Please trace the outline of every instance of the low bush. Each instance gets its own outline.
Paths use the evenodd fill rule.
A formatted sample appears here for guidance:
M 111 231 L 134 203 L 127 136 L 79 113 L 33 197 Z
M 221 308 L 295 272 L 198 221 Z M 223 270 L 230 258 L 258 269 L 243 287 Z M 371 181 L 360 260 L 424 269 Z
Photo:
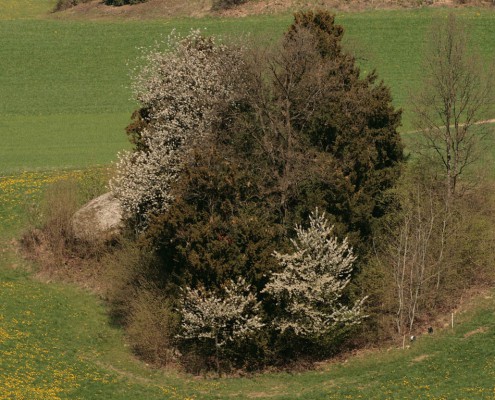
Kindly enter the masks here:
M 168 295 L 160 286 L 161 279 L 155 266 L 156 260 L 154 255 L 148 248 L 141 246 L 130 240 L 122 239 L 115 251 L 108 252 L 99 262 L 105 267 L 100 277 L 104 287 L 104 296 L 109 306 L 111 316 L 115 322 L 125 327 L 129 344 L 137 355 L 144 360 L 156 366 L 165 366 L 175 360 L 174 351 L 177 334 L 179 330 L 179 317 L 177 311 L 177 305 L 172 296 Z
M 73 242 L 73 234 L 70 221 L 73 214 L 77 209 L 77 193 L 76 189 L 77 185 L 74 180 L 63 180 L 55 183 L 48 187 L 44 195 L 44 198 L 37 208 L 30 208 L 33 213 L 32 220 L 36 222 L 34 228 L 31 232 L 31 239 L 36 237 L 35 242 L 43 242 L 47 249 L 57 261 L 64 257 Z
M 63 11 L 67 9 L 71 8 L 79 4 L 84 3 L 91 1 L 92 0 L 58 0 L 53 10 L 53 12 Z
M 130 312 L 125 322 L 128 340 L 134 351 L 138 355 L 143 359 L 155 365 L 160 366 L 168 365 L 175 359 L 174 352 L 174 343 L 179 324 L 179 316 L 168 299 L 164 297 L 162 293 L 155 289 L 143 289 L 137 293 L 130 303 Z
M 82 205 L 105 191 L 105 183 L 108 179 L 108 170 L 96 168 L 88 170 L 80 177 L 77 173 L 66 179 L 57 180 L 46 188 L 40 198 L 36 197 L 33 201 L 26 205 L 26 213 L 28 221 L 28 227 L 22 238 L 22 244 L 27 256 L 36 259 L 40 265 L 40 272 L 74 280 L 75 268 L 70 268 L 75 264 L 80 264 L 75 260 L 98 260 L 107 250 L 107 243 L 88 243 L 75 238 L 72 225 L 72 216 Z
M 108 5 L 117 6 L 130 5 L 147 2 L 149 0 L 105 0 L 105 4 Z
M 241 4 L 243 4 L 249 1 L 250 0 L 214 0 L 212 8 L 214 10 L 222 10 L 231 8 Z

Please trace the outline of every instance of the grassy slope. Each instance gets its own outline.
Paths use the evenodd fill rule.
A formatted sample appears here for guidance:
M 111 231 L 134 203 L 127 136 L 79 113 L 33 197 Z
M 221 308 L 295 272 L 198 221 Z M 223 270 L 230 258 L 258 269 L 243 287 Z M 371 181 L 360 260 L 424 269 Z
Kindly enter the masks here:
M 272 397 L 282 399 L 401 398 L 406 399 L 429 398 L 494 398 L 495 353 L 492 346 L 495 330 L 493 315 L 494 299 L 487 299 L 476 315 L 463 317 L 467 322 L 454 331 L 421 339 L 409 350 L 378 353 L 342 364 L 325 366 L 323 370 L 301 374 L 271 374 L 249 379 L 198 381 L 147 368 L 134 360 L 124 346 L 121 332 L 109 326 L 101 303 L 92 296 L 74 287 L 37 282 L 24 272 L 23 264 L 7 242 L 21 230 L 23 212 L 19 205 L 28 196 L 36 195 L 40 187 L 52 179 L 38 174 L 26 174 L 0 181 L 0 399 L 200 399 Z M 151 43 L 157 34 L 168 31 L 172 25 L 186 31 L 191 25 L 208 26 L 211 32 L 255 31 L 269 35 L 280 32 L 289 21 L 289 17 L 259 17 L 236 21 L 218 20 L 130 23 L 68 23 L 52 21 L 6 21 L 11 18 L 3 12 L 8 4 L 14 18 L 35 18 L 50 1 L 22 2 L 33 6 L 28 11 L 14 10 L 20 0 L 0 0 L 0 14 L 5 20 L 0 22 L 0 87 L 3 95 L 0 101 L 0 173 L 37 168 L 92 165 L 109 162 L 116 149 L 126 146 L 121 131 L 133 106 L 128 96 L 125 60 L 136 53 L 135 46 Z M 368 57 L 392 86 L 400 105 L 405 79 L 414 70 L 418 74 L 418 38 L 431 13 L 420 11 L 402 13 L 382 12 L 342 16 L 350 37 L 363 39 L 356 47 Z M 474 11 L 465 12 L 477 22 L 479 36 L 486 34 L 493 38 L 493 15 Z M 484 51 L 493 54 L 494 40 L 483 39 Z M 396 65 L 389 62 L 394 51 L 399 58 Z M 465 333 L 482 327 L 480 332 L 464 338 Z
M 67 285 L 49 285 L 31 279 L 23 273 L 8 269 L 14 260 L 19 267 L 17 259 L 4 250 L 0 264 L 0 399 L 52 400 L 59 399 L 142 399 L 185 398 L 176 391 L 187 382 L 162 375 L 155 379 L 156 372 L 147 370 L 130 356 L 127 348 L 123 347 L 122 332 L 109 326 L 104 309 L 95 297 Z M 176 393 L 177 397 L 163 395 L 167 393 Z
M 16 19 L 28 19 L 41 18 L 45 17 L 50 10 L 52 10 L 57 0 L 0 0 L 0 19 L 5 19 L 9 20 Z
M 205 27 L 208 33 L 238 36 L 250 32 L 259 37 L 268 38 L 279 36 L 290 22 L 290 16 L 261 16 L 238 19 L 218 19 L 214 18 L 132 22 L 93 22 L 46 20 L 0 20 L 0 135 L 2 142 L 0 149 L 0 175 L 12 173 L 23 169 L 77 167 L 107 163 L 115 158 L 117 151 L 128 146 L 123 130 L 135 105 L 131 98 L 127 62 L 135 60 L 140 51 L 136 47 L 151 45 L 157 38 L 165 36 L 173 29 L 186 33 L 191 27 Z M 420 64 L 422 43 L 432 18 L 446 16 L 446 10 L 419 10 L 406 11 L 381 11 L 340 15 L 338 20 L 347 28 L 347 40 L 362 58 L 363 73 L 377 67 L 380 76 L 391 86 L 396 105 L 406 108 L 404 118 L 404 130 L 411 130 L 411 119 L 406 107 L 409 90 L 417 90 L 422 70 Z M 495 54 L 495 14 L 487 10 L 465 9 L 457 12 L 461 18 L 473 23 L 473 37 L 487 57 Z M 6 0 L 0 0 L 5 5 Z
M 354 358 L 345 363 L 327 365 L 317 371 L 292 374 L 268 374 L 252 378 L 201 380 L 180 377 L 165 371 L 150 370 L 134 360 L 124 346 L 121 332 L 109 326 L 102 305 L 93 296 L 70 286 L 36 282 L 18 270 L 11 270 L 12 263 L 20 267 L 18 258 L 7 249 L 3 249 L 0 264 L 0 399 L 54 400 L 59 399 L 185 399 L 262 398 L 285 399 L 420 399 L 493 399 L 495 373 L 495 350 L 492 345 L 495 336 L 494 297 L 486 298 L 474 315 L 462 315 L 458 317 L 465 322 L 457 325 L 454 331 L 437 332 L 431 337 L 422 337 L 408 349 L 377 352 Z
M 21 169 L 75 167 L 106 163 L 114 159 L 117 151 L 127 146 L 124 130 L 135 104 L 131 99 L 127 61 L 134 59 L 140 53 L 137 47 L 151 45 L 156 39 L 168 34 L 173 28 L 185 32 L 192 27 L 206 27 L 213 33 L 255 29 L 262 21 L 250 21 L 244 26 L 210 20 L 203 21 L 191 20 L 167 22 L 125 23 L 99 23 L 15 20 L 11 21 L 0 21 L 0 91 L 0 135 L 2 142 L 0 149 L 0 175 L 12 173 Z M 274 31 L 280 32 L 288 24 L 286 19 L 277 22 L 275 26 L 266 25 L 264 32 L 271 37 Z

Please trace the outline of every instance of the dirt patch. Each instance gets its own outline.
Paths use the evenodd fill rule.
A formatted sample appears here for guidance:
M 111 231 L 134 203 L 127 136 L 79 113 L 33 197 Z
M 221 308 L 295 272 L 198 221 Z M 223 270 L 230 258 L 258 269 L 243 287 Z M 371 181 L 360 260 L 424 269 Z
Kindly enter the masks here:
M 117 7 L 105 5 L 101 0 L 94 0 L 87 3 L 83 3 L 62 12 L 52 13 L 53 18 L 60 19 L 87 19 L 91 20 L 106 19 L 124 19 L 128 20 L 155 19 L 182 17 L 202 17 L 209 16 L 232 17 L 244 17 L 252 15 L 264 15 L 290 13 L 297 10 L 320 9 L 326 9 L 344 11 L 359 11 L 377 9 L 390 9 L 432 7 L 459 7 L 459 0 L 331 0 L 250 0 L 243 4 L 221 11 L 214 11 L 213 6 L 213 0 L 194 0 L 189 1 L 177 0 L 150 0 L 144 3 Z M 484 0 L 463 0 L 466 6 L 490 6 L 492 2 Z
M 252 392 L 254 393 L 249 393 L 246 395 L 250 398 L 266 398 L 275 397 L 279 397 L 280 393 L 271 394 L 266 392 Z
M 412 358 L 412 362 L 417 363 L 417 362 L 421 362 L 429 358 L 431 356 L 427 354 L 423 354 L 423 355 L 418 356 L 413 359 Z
M 462 337 L 466 338 L 471 337 L 471 336 L 482 333 L 486 333 L 488 330 L 488 328 L 484 327 L 480 327 L 475 330 L 468 332 Z
M 150 0 L 144 3 L 140 3 L 133 5 L 126 5 L 118 7 L 105 5 L 101 0 L 94 0 L 87 3 L 83 3 L 62 12 L 53 13 L 52 16 L 57 19 L 76 19 L 103 20 L 107 19 L 126 20 L 148 20 L 178 17 L 204 17 L 210 12 L 212 5 L 212 0 L 181 1 L 175 0 Z

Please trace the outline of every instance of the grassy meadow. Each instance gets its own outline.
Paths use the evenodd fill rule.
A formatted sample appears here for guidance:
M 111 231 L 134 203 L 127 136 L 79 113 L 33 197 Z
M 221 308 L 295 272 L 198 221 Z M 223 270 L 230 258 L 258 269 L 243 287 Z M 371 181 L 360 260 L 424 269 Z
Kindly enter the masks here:
M 116 153 L 128 146 L 124 132 L 132 111 L 137 106 L 132 99 L 129 74 L 132 66 L 137 66 L 142 47 L 148 47 L 174 29 L 184 33 L 193 28 L 205 28 L 207 33 L 237 37 L 249 34 L 262 40 L 279 37 L 291 21 L 291 15 L 246 17 L 238 19 L 221 19 L 217 18 L 119 22 L 103 21 L 64 21 L 47 18 L 27 19 L 9 19 L 4 16 L 0 21 L 0 131 L 2 142 L 0 149 L 0 176 L 24 170 L 55 168 L 76 168 L 108 163 L 116 158 Z M 376 67 L 380 77 L 391 87 L 395 104 L 404 109 L 403 131 L 412 130 L 411 116 L 407 106 L 409 93 L 417 90 L 421 79 L 421 61 L 423 44 L 433 19 L 446 17 L 448 10 L 413 10 L 381 11 L 341 14 L 337 20 L 346 27 L 346 40 L 350 48 L 358 55 L 364 74 Z M 460 18 L 472 24 L 472 37 L 488 61 L 495 53 L 495 14 L 489 10 L 463 9 L 457 12 Z M 3 9 L 13 2 L 0 0 Z
M 164 370 L 152 370 L 134 359 L 127 348 L 121 331 L 109 325 L 103 304 L 92 295 L 78 288 L 60 284 L 44 283 L 33 279 L 24 271 L 31 267 L 23 262 L 7 247 L 2 250 L 0 262 L 0 399 L 58 400 L 63 399 L 150 399 L 244 399 L 261 398 L 286 399 L 493 399 L 495 375 L 495 350 L 492 345 L 495 338 L 494 295 L 487 295 L 475 311 L 456 315 L 455 329 L 422 336 L 405 350 L 395 348 L 363 353 L 344 362 L 326 364 L 314 371 L 299 373 L 276 373 L 244 378 L 196 379 Z
M 495 395 L 495 320 L 493 313 L 495 298 L 488 293 L 475 310 L 458 316 L 455 328 L 420 337 L 409 349 L 393 349 L 365 353 L 344 363 L 328 363 L 311 372 L 265 374 L 254 377 L 202 380 L 163 370 L 154 370 L 137 361 L 126 346 L 122 332 L 109 323 L 103 303 L 90 293 L 70 285 L 42 282 L 30 274 L 36 267 L 21 259 L 12 240 L 22 231 L 26 219 L 25 205 L 38 198 L 48 184 L 67 178 L 78 179 L 85 174 L 84 168 L 110 164 L 119 151 L 128 147 L 124 129 L 135 106 L 130 88 L 129 71 L 143 47 L 148 47 L 174 29 L 184 33 L 193 28 L 205 28 L 208 33 L 229 36 L 252 35 L 264 41 L 279 36 L 291 21 L 290 15 L 218 19 L 214 18 L 146 21 L 64 21 L 52 18 L 48 13 L 55 0 L 0 0 L 0 229 L 0 399 L 54 400 L 63 399 L 239 399 L 262 398 L 285 399 L 493 399 Z M 357 53 L 364 73 L 374 68 L 392 89 L 395 104 L 405 110 L 403 132 L 412 130 L 411 116 L 407 110 L 408 92 L 417 90 L 421 77 L 422 48 L 432 19 L 446 17 L 448 9 L 418 9 L 340 14 L 337 21 L 346 27 L 347 44 Z M 455 12 L 472 25 L 472 37 L 488 62 L 495 53 L 495 12 L 467 7 Z M 485 158 L 494 159 L 493 150 Z

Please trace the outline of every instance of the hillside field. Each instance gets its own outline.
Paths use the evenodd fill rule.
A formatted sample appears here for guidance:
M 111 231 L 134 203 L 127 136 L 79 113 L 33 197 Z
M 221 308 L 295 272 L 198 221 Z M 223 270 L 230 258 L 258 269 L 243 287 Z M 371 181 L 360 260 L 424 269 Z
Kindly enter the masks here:
M 399 347 L 365 352 L 344 362 L 323 364 L 314 371 L 299 373 L 275 373 L 243 378 L 196 379 L 164 370 L 153 370 L 135 360 L 126 345 L 121 331 L 109 325 L 104 305 L 92 295 L 70 285 L 44 283 L 33 279 L 24 271 L 32 267 L 19 260 L 9 245 L 2 249 L 0 261 L 0 399 L 56 400 L 61 399 L 105 399 L 109 400 L 154 399 L 251 399 L 255 398 L 286 399 L 493 399 L 495 376 L 495 350 L 492 344 L 495 339 L 494 296 L 489 291 L 479 300 L 475 311 L 456 314 L 455 330 L 446 327 L 443 332 L 437 331 L 431 336 L 425 334 L 404 351 Z M 3 229 L 1 233 L 2 243 L 13 231 L 7 232 Z
M 194 28 L 204 28 L 207 33 L 229 37 L 242 37 L 249 34 L 265 42 L 279 37 L 291 21 L 291 15 L 277 16 L 258 16 L 235 19 L 206 18 L 156 21 L 102 22 L 63 21 L 47 19 L 0 19 L 0 132 L 2 139 L 0 150 L 0 176 L 24 170 L 55 168 L 76 168 L 108 163 L 116 158 L 116 152 L 128 147 L 124 129 L 136 104 L 132 99 L 130 69 L 139 63 L 140 48 L 149 46 L 168 35 L 172 29 L 185 33 Z M 446 17 L 446 9 L 418 9 L 344 14 L 338 16 L 338 22 L 345 26 L 348 46 L 358 55 L 364 74 L 376 67 L 380 78 L 391 87 L 395 104 L 404 109 L 403 131 L 410 131 L 412 127 L 411 115 L 407 106 L 409 95 L 417 90 L 421 79 L 421 56 L 424 41 L 433 19 Z M 472 25 L 472 38 L 488 61 L 495 53 L 495 14 L 489 10 L 463 9 L 458 12 L 459 17 Z M 11 4 L 5 0 L 0 0 L 0 4 Z
M 205 28 L 207 33 L 237 37 L 250 34 L 266 42 L 279 37 L 291 21 L 291 15 L 246 17 L 238 19 L 215 18 L 142 21 L 65 21 L 52 18 L 48 13 L 55 0 L 0 0 L 0 264 L 0 400 L 116 399 L 172 399 L 176 400 L 241 399 L 493 399 L 495 392 L 495 296 L 488 291 L 478 298 L 476 306 L 466 306 L 464 311 L 456 313 L 454 330 L 447 326 L 431 335 L 423 335 L 406 350 L 398 344 L 387 349 L 365 351 L 342 362 L 326 362 L 313 371 L 301 373 L 268 373 L 252 377 L 200 379 L 165 370 L 155 370 L 136 360 L 127 346 L 122 331 L 109 323 L 104 303 L 91 293 L 71 285 L 41 281 L 32 275 L 36 267 L 19 256 L 15 241 L 25 227 L 26 204 L 38 200 L 47 185 L 62 179 L 81 179 L 88 167 L 107 166 L 120 150 L 128 148 L 124 129 L 136 104 L 131 97 L 129 69 L 136 65 L 140 47 L 148 47 L 174 29 L 184 33 L 193 28 Z M 347 45 L 358 55 L 364 74 L 374 68 L 392 89 L 395 104 L 404 109 L 403 133 L 414 129 L 408 107 L 408 93 L 417 90 L 421 77 L 421 51 L 432 19 L 446 17 L 448 9 L 414 9 L 338 14 L 338 22 L 345 26 Z M 479 46 L 486 61 L 492 61 L 495 53 L 495 12 L 487 9 L 466 8 L 455 11 L 460 18 L 471 24 L 473 41 Z M 495 156 L 493 137 L 489 137 L 484 159 L 491 164 Z M 495 176 L 492 166 L 488 174 Z

